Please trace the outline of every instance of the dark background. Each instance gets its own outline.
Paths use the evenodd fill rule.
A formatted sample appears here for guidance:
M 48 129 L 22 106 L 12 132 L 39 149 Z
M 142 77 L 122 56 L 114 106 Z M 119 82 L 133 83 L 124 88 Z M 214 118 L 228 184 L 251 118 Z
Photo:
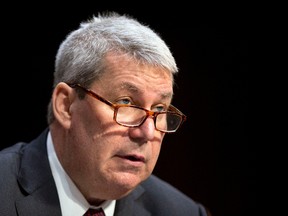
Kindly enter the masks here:
M 5 16 L 2 20 L 1 38 L 2 42 L 2 82 L 1 86 L 2 100 L 2 137 L 1 148 L 11 145 L 18 141 L 29 141 L 38 135 L 46 126 L 46 109 L 51 93 L 54 58 L 59 45 L 68 32 L 77 28 L 80 21 L 84 20 L 99 12 L 107 10 L 113 10 L 131 15 L 158 32 L 170 47 L 176 59 L 180 72 L 176 79 L 174 104 L 188 116 L 187 121 L 177 133 L 167 135 L 164 141 L 161 154 L 154 173 L 172 184 L 194 199 L 208 207 L 214 216 L 229 216 L 248 215 L 247 212 L 253 212 L 255 201 L 258 170 L 255 156 L 257 149 L 255 130 L 257 120 L 255 116 L 256 110 L 254 106 L 257 100 L 253 92 L 254 78 L 254 69 L 251 64 L 254 58 L 255 50 L 255 33 L 250 28 L 226 28 L 198 27 L 188 13 L 179 11 L 171 12 L 165 11 L 115 7 L 101 7 L 86 5 L 81 8 L 50 9 L 44 4 L 21 10 L 21 6 L 8 8 L 6 12 L 10 12 L 11 18 Z

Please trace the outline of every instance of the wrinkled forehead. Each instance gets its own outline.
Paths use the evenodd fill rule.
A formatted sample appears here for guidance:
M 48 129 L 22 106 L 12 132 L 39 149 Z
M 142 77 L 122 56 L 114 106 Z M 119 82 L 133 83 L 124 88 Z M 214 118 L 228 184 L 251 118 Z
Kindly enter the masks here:
M 131 54 L 120 52 L 114 53 L 116 52 L 110 52 L 105 55 L 103 63 L 103 68 L 105 71 L 122 70 L 132 71 L 133 70 L 141 72 L 142 70 L 143 74 L 141 75 L 145 75 L 145 73 L 149 72 L 149 76 L 154 76 L 155 79 L 160 79 L 164 77 L 169 78 L 172 82 L 173 84 L 174 79 L 172 71 L 171 71 L 167 68 L 166 68 L 157 61 L 156 60 L 153 62 L 148 59 L 144 58 L 139 59 L 134 56 L 131 56 Z
M 168 70 L 162 67 L 157 66 L 137 61 L 129 56 L 125 55 L 111 55 L 106 57 L 105 67 L 103 68 L 105 71 L 97 81 L 97 85 L 112 91 L 121 90 L 126 90 L 132 93 L 137 93 L 142 94 L 145 92 L 150 92 L 154 91 L 156 93 L 161 94 L 163 98 L 172 98 L 173 92 L 173 74 Z

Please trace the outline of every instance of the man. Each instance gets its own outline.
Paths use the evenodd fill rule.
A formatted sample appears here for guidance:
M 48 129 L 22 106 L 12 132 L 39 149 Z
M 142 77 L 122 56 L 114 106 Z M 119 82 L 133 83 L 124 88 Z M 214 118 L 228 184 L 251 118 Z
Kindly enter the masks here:
M 198 216 L 207 214 L 203 205 L 197 203 L 167 183 L 152 174 L 160 152 L 162 142 L 165 134 L 175 132 L 185 120 L 186 116 L 171 104 L 173 95 L 174 74 L 178 72 L 174 58 L 164 41 L 153 30 L 130 17 L 112 13 L 104 15 L 100 15 L 82 23 L 78 29 L 70 33 L 62 43 L 56 55 L 53 92 L 48 108 L 47 118 L 49 127 L 30 143 L 19 143 L 0 152 L 0 178 L 1 196 L 0 215 L 38 215 L 84 215 L 88 209 L 103 209 L 106 216 L 135 215 L 139 216 L 150 215 L 193 215 Z

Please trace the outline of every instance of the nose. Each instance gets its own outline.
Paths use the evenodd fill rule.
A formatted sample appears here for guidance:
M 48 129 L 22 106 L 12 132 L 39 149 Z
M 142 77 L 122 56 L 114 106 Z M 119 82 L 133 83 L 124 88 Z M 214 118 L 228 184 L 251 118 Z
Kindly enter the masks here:
M 134 128 L 130 128 L 130 136 L 134 138 L 140 139 L 144 139 L 144 140 L 148 141 L 153 139 L 155 135 L 155 126 L 153 117 L 149 116 L 143 123 L 141 126 Z

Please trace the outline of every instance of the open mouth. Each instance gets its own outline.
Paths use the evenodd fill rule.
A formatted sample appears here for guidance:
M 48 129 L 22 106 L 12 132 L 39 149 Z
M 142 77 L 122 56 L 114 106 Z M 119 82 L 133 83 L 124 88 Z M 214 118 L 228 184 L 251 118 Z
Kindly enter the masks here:
M 125 158 L 132 161 L 142 161 L 144 160 L 140 160 L 142 159 L 134 156 L 129 156 L 125 157 Z
M 145 161 L 144 157 L 135 155 L 128 155 L 124 156 L 120 156 L 123 158 L 134 162 L 145 162 Z

